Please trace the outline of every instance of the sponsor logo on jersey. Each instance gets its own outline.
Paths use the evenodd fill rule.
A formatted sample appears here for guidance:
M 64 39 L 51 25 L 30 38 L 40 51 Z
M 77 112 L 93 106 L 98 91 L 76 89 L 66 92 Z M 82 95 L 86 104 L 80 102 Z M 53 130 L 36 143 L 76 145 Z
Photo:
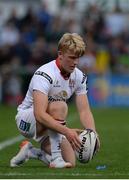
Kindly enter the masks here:
M 62 97 L 53 96 L 49 96 L 48 99 L 49 102 L 60 101 L 64 101 L 65 102 L 67 100 Z
M 42 76 L 47 79 L 50 83 L 51 85 L 53 82 L 53 81 L 51 77 L 47 74 L 46 73 L 41 71 L 37 71 L 36 73 L 35 71 L 35 75 L 39 75 Z
M 48 96 L 48 100 L 49 102 L 58 101 L 66 101 L 68 99 L 68 95 L 66 91 L 62 90 L 64 91 L 62 91 L 57 94 L 52 96 Z
M 87 77 L 87 75 L 83 73 L 82 83 L 81 81 L 82 85 L 85 81 Z

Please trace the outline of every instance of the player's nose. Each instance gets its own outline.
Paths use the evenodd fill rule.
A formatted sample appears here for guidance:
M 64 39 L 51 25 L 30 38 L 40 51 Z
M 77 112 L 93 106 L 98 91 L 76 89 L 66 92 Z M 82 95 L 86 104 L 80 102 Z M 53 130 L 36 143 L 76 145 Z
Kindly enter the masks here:
M 78 59 L 75 59 L 74 64 L 74 66 L 78 65 L 79 61 Z

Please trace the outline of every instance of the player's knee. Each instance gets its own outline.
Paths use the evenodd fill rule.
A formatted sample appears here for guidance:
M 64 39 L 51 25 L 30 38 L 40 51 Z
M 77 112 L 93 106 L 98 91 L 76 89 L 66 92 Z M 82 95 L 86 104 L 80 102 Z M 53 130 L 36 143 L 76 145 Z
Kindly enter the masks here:
M 58 119 L 66 119 L 67 114 L 68 112 L 68 108 L 66 103 L 62 101 L 55 101 L 57 102 L 53 102 L 49 103 L 47 111 L 52 117 L 53 115 L 53 118 Z

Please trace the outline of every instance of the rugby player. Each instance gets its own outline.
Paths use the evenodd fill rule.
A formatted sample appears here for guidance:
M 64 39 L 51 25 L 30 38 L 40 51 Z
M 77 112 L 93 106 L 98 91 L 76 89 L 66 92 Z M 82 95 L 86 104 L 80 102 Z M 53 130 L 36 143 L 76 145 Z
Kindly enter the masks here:
M 50 62 L 40 67 L 34 74 L 31 80 L 26 96 L 21 105 L 17 107 L 18 112 L 16 116 L 16 123 L 19 130 L 22 135 L 29 139 L 33 139 L 41 144 L 41 149 L 35 148 L 30 141 L 22 142 L 22 146 L 18 154 L 11 159 L 10 164 L 11 167 L 15 167 L 20 165 L 27 160 L 33 158 L 39 159 L 49 165 L 49 167 L 54 168 L 74 167 L 76 158 L 75 157 L 74 149 L 79 149 L 80 145 L 80 141 L 78 135 L 77 130 L 66 127 L 66 121 L 68 110 L 67 101 L 74 93 L 76 100 L 76 104 L 80 118 L 80 121 L 84 129 L 91 129 L 96 132 L 94 120 L 92 113 L 89 106 L 87 95 L 87 76 L 80 71 L 77 67 L 79 62 L 79 58 L 83 56 L 85 51 L 86 46 L 81 36 L 75 33 L 65 33 L 59 41 L 58 46 L 58 55 L 57 59 Z M 98 141 L 98 148 L 99 146 L 99 139 Z

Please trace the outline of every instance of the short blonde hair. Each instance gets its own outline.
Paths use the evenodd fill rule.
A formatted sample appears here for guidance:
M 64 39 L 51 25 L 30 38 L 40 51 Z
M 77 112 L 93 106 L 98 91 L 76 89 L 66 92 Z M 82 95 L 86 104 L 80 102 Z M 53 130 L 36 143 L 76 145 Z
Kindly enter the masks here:
M 80 57 L 84 55 L 86 46 L 81 36 L 76 33 L 65 33 L 60 40 L 58 44 L 58 51 L 61 51 L 65 53 L 65 52 L 70 51 L 74 53 L 77 57 Z

